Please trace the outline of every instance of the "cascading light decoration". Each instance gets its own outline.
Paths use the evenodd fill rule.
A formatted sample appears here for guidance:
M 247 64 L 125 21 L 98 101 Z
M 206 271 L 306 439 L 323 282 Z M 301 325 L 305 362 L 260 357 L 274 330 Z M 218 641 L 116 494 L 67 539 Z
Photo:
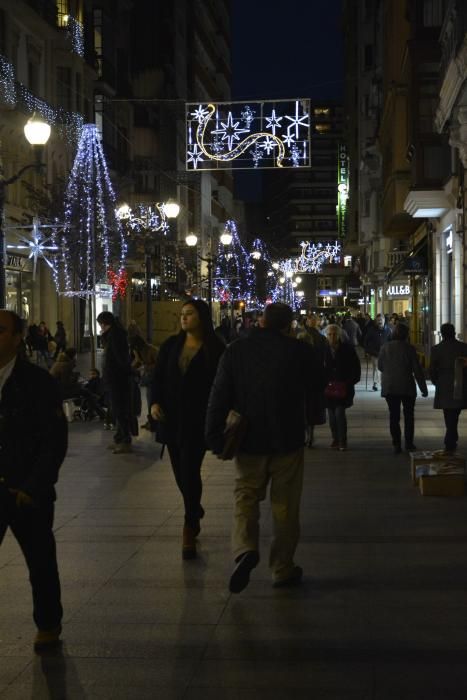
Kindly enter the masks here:
M 240 240 L 235 221 L 229 219 L 225 224 L 225 231 L 233 236 L 230 245 L 225 245 L 219 242 L 213 281 L 214 285 L 214 292 L 213 297 L 215 301 L 228 302 L 243 300 L 248 306 L 254 293 L 254 283 L 252 265 L 248 254 Z
M 252 243 L 250 255 L 253 261 L 255 298 L 254 300 L 256 307 L 261 307 L 265 304 L 270 303 L 279 299 L 280 291 L 278 284 L 278 278 L 276 270 L 273 268 L 271 259 L 268 248 L 263 240 L 259 238 L 255 238 Z
M 58 233 L 56 241 L 59 251 L 56 259 L 55 272 L 55 280 L 58 292 L 66 296 L 75 296 L 86 298 L 96 293 L 96 283 L 107 282 L 109 269 L 121 277 L 123 273 L 127 247 L 124 231 L 116 212 L 116 199 L 109 175 L 96 124 L 86 124 L 83 128 L 75 159 L 68 182 L 65 197 L 65 211 L 63 232 Z
M 251 102 L 246 105 L 240 102 L 218 103 L 186 103 L 187 139 L 186 166 L 187 170 L 203 170 L 241 168 L 250 168 L 310 167 L 310 103 L 308 99 Z
M 342 251 L 341 245 L 338 241 L 323 243 L 320 242 L 302 241 L 300 245 L 301 247 L 301 255 L 296 259 L 295 266 L 295 272 L 304 272 L 319 273 L 324 264 L 339 262 L 341 257 Z
M 39 115 L 53 127 L 55 133 L 74 144 L 79 140 L 83 123 L 83 118 L 81 114 L 76 112 L 69 112 L 61 108 L 55 108 L 40 98 L 36 96 L 24 85 L 16 80 L 13 65 L 0 53 L 0 104 L 6 104 L 27 113 Z

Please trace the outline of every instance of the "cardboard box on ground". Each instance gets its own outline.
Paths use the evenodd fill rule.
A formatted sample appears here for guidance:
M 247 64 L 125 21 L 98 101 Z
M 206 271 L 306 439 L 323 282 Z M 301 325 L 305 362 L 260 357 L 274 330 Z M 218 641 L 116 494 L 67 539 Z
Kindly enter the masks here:
M 465 465 L 465 458 L 460 453 L 447 453 L 443 450 L 435 451 L 411 452 L 411 475 L 413 485 L 419 484 L 421 494 L 425 496 L 437 496 L 458 497 L 464 495 Z

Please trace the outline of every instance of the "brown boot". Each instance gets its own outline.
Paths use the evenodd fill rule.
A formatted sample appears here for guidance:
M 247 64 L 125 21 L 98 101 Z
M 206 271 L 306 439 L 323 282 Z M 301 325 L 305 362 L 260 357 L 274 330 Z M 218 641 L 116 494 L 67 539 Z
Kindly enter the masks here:
M 196 537 L 195 533 L 192 528 L 185 525 L 183 529 L 183 537 L 182 558 L 185 560 L 193 559 L 197 557 L 196 546 Z

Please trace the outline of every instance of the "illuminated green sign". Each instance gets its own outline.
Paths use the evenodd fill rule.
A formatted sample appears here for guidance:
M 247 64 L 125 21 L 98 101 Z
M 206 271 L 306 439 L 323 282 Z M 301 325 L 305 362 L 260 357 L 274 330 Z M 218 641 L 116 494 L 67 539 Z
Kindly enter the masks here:
M 337 203 L 337 216 L 338 234 L 339 238 L 345 238 L 347 233 L 347 203 L 349 195 L 349 165 L 348 161 L 347 148 L 345 144 L 339 144 L 338 151 L 338 165 L 337 188 L 338 192 Z

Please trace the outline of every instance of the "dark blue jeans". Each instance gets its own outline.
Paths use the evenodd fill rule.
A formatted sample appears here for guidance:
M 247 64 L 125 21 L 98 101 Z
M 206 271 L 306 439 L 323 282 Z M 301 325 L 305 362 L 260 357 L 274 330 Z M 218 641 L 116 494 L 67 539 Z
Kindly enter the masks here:
M 30 506 L 26 505 L 17 507 L 14 496 L 5 487 L 0 485 L 0 545 L 9 526 L 22 551 L 28 567 L 33 597 L 33 616 L 36 626 L 40 629 L 52 629 L 60 624 L 63 612 L 61 604 L 61 593 L 56 554 L 56 546 L 53 532 L 54 506 L 53 502 Z
M 390 430 L 392 441 L 395 446 L 399 446 L 401 442 L 400 414 L 401 405 L 402 403 L 404 418 L 404 437 L 406 446 L 412 445 L 414 440 L 414 414 L 415 396 L 397 395 L 392 394 L 385 397 L 389 409 L 390 417 Z
M 333 407 L 328 407 L 328 413 L 329 423 L 333 439 L 333 441 L 338 443 L 341 446 L 346 446 L 347 440 L 347 432 L 346 409 L 343 405 L 337 405 Z

